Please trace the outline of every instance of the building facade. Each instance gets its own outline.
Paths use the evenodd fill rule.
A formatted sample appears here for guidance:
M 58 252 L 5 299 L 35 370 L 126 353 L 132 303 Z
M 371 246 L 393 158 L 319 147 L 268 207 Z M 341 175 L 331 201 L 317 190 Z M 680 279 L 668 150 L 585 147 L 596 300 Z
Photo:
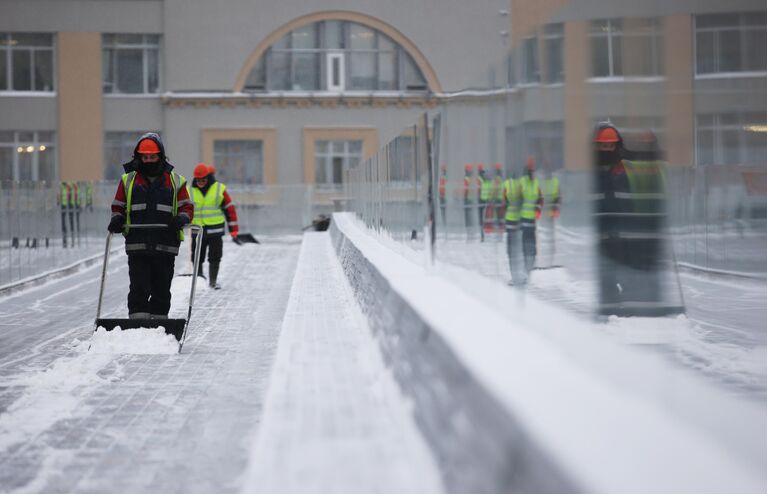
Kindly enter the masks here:
M 339 186 L 346 169 L 372 153 L 424 110 L 436 107 L 442 94 L 470 86 L 506 48 L 508 25 L 508 0 L 446 3 L 438 0 L 376 2 L 372 0 L 302 2 L 167 0 L 0 0 L 0 180 L 40 181 L 116 179 L 121 173 L 120 164 L 128 160 L 137 137 L 148 130 L 161 132 L 171 161 L 186 176 L 200 160 L 216 164 L 221 179 L 258 186 L 307 183 L 331 190 Z M 439 15 L 447 7 L 451 15 Z

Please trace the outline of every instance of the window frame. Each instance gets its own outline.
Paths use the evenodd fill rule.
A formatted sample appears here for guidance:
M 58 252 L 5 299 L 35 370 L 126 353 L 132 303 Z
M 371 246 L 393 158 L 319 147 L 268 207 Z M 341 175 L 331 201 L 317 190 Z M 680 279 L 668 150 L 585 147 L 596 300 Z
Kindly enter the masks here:
M 753 70 L 721 71 L 716 68 L 710 72 L 700 72 L 698 63 L 699 45 L 699 33 L 714 33 L 714 65 L 718 66 L 720 62 L 720 45 L 718 41 L 721 31 L 738 31 L 739 48 L 741 55 L 741 68 L 746 66 L 746 56 L 750 53 L 744 49 L 747 45 L 745 37 L 747 31 L 767 30 L 767 18 L 764 24 L 750 25 L 744 21 L 750 13 L 746 12 L 730 12 L 732 13 L 698 14 L 693 16 L 693 51 L 694 75 L 695 79 L 737 78 L 758 77 L 767 77 L 767 67 L 762 70 Z M 738 15 L 738 25 L 721 25 L 713 27 L 698 27 L 701 17 L 712 17 L 718 15 Z
M 24 95 L 56 95 L 57 89 L 57 74 L 56 39 L 55 33 L 43 32 L 26 32 L 6 31 L 0 33 L 0 41 L 5 41 L 1 44 L 3 53 L 1 63 L 5 64 L 6 70 L 6 89 L 0 89 L 0 95 L 10 95 L 21 93 Z M 13 62 L 13 53 L 19 51 L 25 51 L 29 53 L 30 59 L 29 72 L 30 70 L 30 83 L 31 89 L 14 89 L 13 86 L 15 72 Z M 35 54 L 42 51 L 50 52 L 51 58 L 51 89 L 48 91 L 34 89 L 35 85 L 36 74 L 34 69 L 36 59 Z M 14 36 L 20 35 L 45 35 L 50 37 L 50 45 L 43 46 L 31 45 L 25 45 L 17 46 L 12 41 Z
M 53 162 L 54 176 L 50 178 L 50 183 L 57 182 L 60 174 L 57 151 L 58 147 L 57 138 L 57 134 L 55 131 L 41 130 L 31 131 L 23 130 L 13 130 L 4 132 L 13 132 L 13 141 L 0 141 L 0 148 L 7 148 L 11 149 L 13 158 L 12 165 L 12 181 L 17 182 L 21 182 L 20 178 L 20 168 L 19 155 L 25 153 L 33 152 L 31 165 L 32 167 L 31 178 L 24 182 L 40 182 L 40 152 L 50 151 L 53 155 Z M 31 141 L 27 140 L 21 140 L 19 135 L 25 133 L 31 133 L 33 137 Z M 40 133 L 51 133 L 51 140 L 44 140 L 40 138 Z M 34 147 L 32 151 L 27 150 L 30 147 Z
M 705 113 L 697 114 L 694 121 L 695 157 L 695 166 L 700 167 L 724 165 L 743 165 L 747 166 L 762 165 L 764 163 L 750 163 L 747 158 L 747 134 L 753 126 L 765 129 L 758 132 L 767 132 L 767 112 L 721 112 L 719 113 Z M 736 163 L 729 163 L 724 158 L 726 152 L 723 133 L 737 131 L 738 146 L 737 151 L 739 157 Z M 712 162 L 701 163 L 701 140 L 699 135 L 703 132 L 713 132 L 711 146 Z M 701 124 L 702 119 L 711 119 L 711 124 Z M 730 118 L 734 121 L 730 123 L 722 123 L 726 118 Z M 755 121 L 764 123 L 753 123 Z
M 253 138 L 244 139 L 236 138 L 224 138 L 218 137 L 213 139 L 213 158 L 211 162 L 217 167 L 222 182 L 229 184 L 229 183 L 243 185 L 256 190 L 265 190 L 266 186 L 266 173 L 265 150 L 266 145 L 263 139 Z M 259 143 L 260 158 L 256 162 L 260 161 L 260 174 L 261 178 L 260 182 L 248 182 L 241 180 L 236 180 L 232 177 L 226 177 L 227 166 L 223 162 L 216 148 L 217 143 Z M 227 156 L 228 160 L 232 156 Z M 257 170 L 256 175 L 259 175 Z
M 345 177 L 349 170 L 357 166 L 364 161 L 364 141 L 361 139 L 353 138 L 351 139 L 315 139 L 314 144 L 315 178 L 314 183 L 318 190 L 323 191 L 331 191 L 335 192 L 343 190 L 346 183 Z M 334 159 L 342 159 L 342 165 L 340 182 L 335 182 L 334 165 Z M 324 162 L 324 172 L 326 179 L 324 182 L 317 181 L 319 170 L 317 163 L 322 158 Z M 328 143 L 328 151 L 322 153 L 317 150 L 318 144 L 322 142 Z M 352 143 L 359 143 L 360 147 L 359 153 L 352 153 L 350 150 Z M 338 143 L 343 144 L 343 149 L 339 155 L 331 149 Z M 357 163 L 351 164 L 350 159 L 357 159 Z
M 102 63 L 106 66 L 102 67 L 102 95 L 109 97 L 156 97 L 161 93 L 164 85 L 163 76 L 163 39 L 160 34 L 144 33 L 102 33 L 101 41 Z M 117 70 L 116 55 L 119 50 L 141 50 L 142 64 L 142 92 L 121 92 L 117 89 Z M 149 92 L 149 57 L 148 52 L 155 49 L 157 56 L 157 89 L 153 92 Z M 117 37 L 124 35 L 133 35 L 142 37 L 141 43 L 123 43 L 117 42 Z M 105 72 L 107 68 L 105 62 L 108 50 L 111 50 L 111 73 L 108 79 Z M 147 40 L 150 38 L 156 38 L 156 44 Z M 111 43 L 106 42 L 108 37 L 112 39 Z M 110 85 L 111 90 L 107 91 L 107 85 Z
M 291 30 L 266 49 L 246 77 L 243 91 L 251 92 L 276 93 L 315 92 L 336 94 L 345 93 L 364 93 L 409 92 L 422 94 L 429 91 L 428 81 L 413 57 L 398 43 L 386 33 L 366 24 L 350 20 L 325 19 L 314 22 L 316 37 L 315 48 L 292 48 L 292 35 L 296 30 L 304 29 L 306 25 Z M 315 89 L 302 89 L 282 88 L 275 86 L 273 78 L 275 71 L 274 58 L 277 53 L 286 56 L 291 67 L 288 76 L 288 86 L 295 85 L 295 75 L 292 69 L 294 54 L 316 53 L 318 58 L 317 79 L 319 87 Z M 369 75 L 374 81 L 374 89 L 354 89 L 351 78 L 354 65 L 353 54 L 373 54 L 373 72 Z M 373 33 L 372 48 L 352 48 L 351 39 L 352 26 L 359 26 Z M 384 54 L 393 56 L 392 68 L 396 82 L 395 89 L 382 89 L 381 70 L 382 58 Z M 339 85 L 330 85 L 332 59 L 336 60 L 340 54 L 343 79 L 342 89 L 338 89 Z M 338 23 L 340 30 L 339 46 L 328 46 L 326 32 L 329 23 Z M 417 85 L 407 85 L 405 66 L 409 58 L 421 82 Z M 253 75 L 255 70 L 263 70 L 263 81 Z M 381 48 L 383 38 L 392 48 Z M 257 85 L 247 85 L 252 80 L 258 81 Z

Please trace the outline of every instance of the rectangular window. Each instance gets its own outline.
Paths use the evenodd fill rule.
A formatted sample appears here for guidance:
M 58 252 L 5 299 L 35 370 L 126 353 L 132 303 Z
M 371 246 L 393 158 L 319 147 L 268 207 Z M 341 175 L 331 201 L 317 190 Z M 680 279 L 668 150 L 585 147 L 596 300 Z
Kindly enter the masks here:
M 764 48 L 767 44 L 767 12 L 752 13 L 695 15 L 695 24 L 696 75 L 703 75 L 720 73 L 761 72 L 767 71 L 767 52 Z
M 326 86 L 328 91 L 336 91 L 340 92 L 343 91 L 345 86 L 344 81 L 344 57 L 343 53 L 327 53 L 327 77 Z
M 544 41 L 545 71 L 545 82 L 550 83 L 559 83 L 564 81 L 563 51 L 564 43 L 564 28 L 562 23 L 548 25 L 544 27 L 544 34 L 543 43 Z
M 214 163 L 217 168 L 216 176 L 223 182 L 229 184 L 241 184 L 264 185 L 264 145 L 262 140 L 214 140 Z
M 103 175 L 105 180 L 116 180 L 120 178 L 124 172 L 123 168 L 121 165 L 131 160 L 133 156 L 133 152 L 138 140 L 146 131 L 109 131 L 105 133 L 104 150 L 104 173 Z
M 315 143 L 315 179 L 316 183 L 319 188 L 328 188 L 333 189 L 341 187 L 345 179 L 346 172 L 359 164 L 362 158 L 362 140 L 317 140 Z
M 159 35 L 127 34 L 104 34 L 102 39 L 103 47 L 103 91 L 107 94 L 151 94 L 159 92 L 160 83 L 159 76 L 160 72 Z
M 537 37 L 531 37 L 524 40 L 523 45 L 523 68 L 522 81 L 525 83 L 532 84 L 540 82 L 539 55 L 538 54 L 538 41 Z
M 696 116 L 696 161 L 698 165 L 764 165 L 767 154 L 767 113 L 724 113 L 720 114 L 701 114 Z
M 19 91 L 54 92 L 53 42 L 53 36 L 49 34 L 35 33 L 0 33 L 0 91 Z
M 54 133 L 49 131 L 2 131 L 0 135 L 0 180 L 27 181 L 44 181 L 53 184 L 57 179 L 56 159 Z

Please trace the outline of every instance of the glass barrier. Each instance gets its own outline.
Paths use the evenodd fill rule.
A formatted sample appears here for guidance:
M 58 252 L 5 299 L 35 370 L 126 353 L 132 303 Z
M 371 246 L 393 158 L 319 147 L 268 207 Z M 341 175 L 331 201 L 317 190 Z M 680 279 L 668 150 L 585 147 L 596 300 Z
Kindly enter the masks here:
M 656 318 L 666 335 L 644 340 L 679 362 L 714 377 L 717 383 L 767 396 L 767 370 L 757 361 L 767 354 L 767 333 L 762 322 L 767 316 L 767 61 L 761 46 L 767 38 L 767 7 L 761 2 L 699 6 L 696 2 L 674 1 L 631 8 L 628 2 L 615 2 L 607 16 L 599 1 L 543 2 L 534 9 L 512 1 L 510 48 L 503 60 L 490 61 L 474 86 L 440 94 L 440 107 L 422 116 L 369 159 L 348 172 L 346 190 L 349 208 L 369 227 L 430 268 L 459 267 L 513 286 L 511 293 L 528 294 L 559 304 L 575 315 L 598 322 L 600 330 L 632 326 L 637 318 Z M 732 344 L 749 356 L 732 364 Z

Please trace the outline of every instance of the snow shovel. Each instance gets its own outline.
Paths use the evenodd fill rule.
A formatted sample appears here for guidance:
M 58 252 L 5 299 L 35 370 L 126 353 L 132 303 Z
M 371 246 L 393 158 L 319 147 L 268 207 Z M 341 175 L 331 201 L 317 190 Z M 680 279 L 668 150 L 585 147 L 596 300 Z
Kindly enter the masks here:
M 260 244 L 260 243 L 252 234 L 248 233 L 239 233 L 237 236 L 236 240 L 233 241 L 239 245 L 241 245 L 247 243 L 251 243 Z
M 118 329 L 123 330 L 141 328 L 154 328 L 163 327 L 166 334 L 171 334 L 178 340 L 180 353 L 184 343 L 192 309 L 197 277 L 193 277 L 187 315 L 186 319 L 151 319 L 147 318 L 105 319 L 100 317 L 109 255 L 112 235 L 111 231 L 107 237 L 102 273 L 94 332 L 101 326 L 107 331 Z M 169 228 L 165 224 L 139 224 L 130 226 L 129 228 Z M 197 272 L 199 265 L 201 248 L 197 247 L 194 254 L 194 272 Z M 189 225 L 190 229 L 202 236 L 203 228 L 198 225 Z

